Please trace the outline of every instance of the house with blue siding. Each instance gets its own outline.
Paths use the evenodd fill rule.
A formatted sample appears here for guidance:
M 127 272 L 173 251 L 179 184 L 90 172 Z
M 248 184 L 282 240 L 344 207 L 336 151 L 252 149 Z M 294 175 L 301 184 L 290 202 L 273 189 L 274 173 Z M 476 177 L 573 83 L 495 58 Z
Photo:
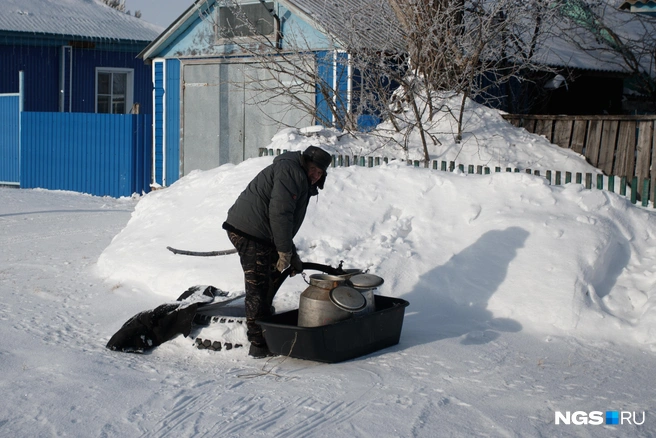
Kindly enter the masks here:
M 396 14 L 387 0 L 197 0 L 139 55 L 153 67 L 154 183 L 165 186 L 196 169 L 204 170 L 258 156 L 259 148 L 268 145 L 275 134 L 285 127 L 301 127 L 316 124 L 339 127 L 345 121 L 360 129 L 367 129 L 380 121 L 375 110 L 368 112 L 359 95 L 389 96 L 397 84 L 382 78 L 378 88 L 367 89 L 364 78 L 376 77 L 377 64 L 354 66 L 353 54 L 376 53 L 380 61 L 405 69 L 406 42 Z M 561 30 L 553 23 L 546 39 L 535 50 L 534 61 L 546 69 L 515 83 L 528 83 L 546 98 L 541 101 L 522 91 L 515 93 L 491 83 L 485 103 L 507 111 L 519 110 L 523 113 L 617 114 L 621 112 L 626 79 L 630 74 L 618 53 L 599 49 L 594 34 L 590 33 L 590 49 L 586 50 L 565 38 L 566 26 Z M 635 27 L 624 22 L 629 14 L 617 12 L 607 0 L 609 11 L 619 32 L 631 36 Z M 573 2 L 574 26 L 585 27 Z M 483 74 L 480 81 L 491 81 Z
M 119 152 L 100 150 L 93 175 L 83 175 L 82 167 L 90 166 L 90 162 L 76 160 L 77 164 L 60 157 L 59 169 L 37 170 L 47 167 L 48 163 L 39 163 L 37 156 L 46 152 L 24 149 L 36 145 L 36 136 L 45 136 L 37 128 L 20 125 L 30 120 L 39 123 L 37 114 L 59 114 L 59 123 L 68 124 L 77 132 L 63 133 L 61 141 L 70 146 L 74 136 L 86 138 L 87 144 L 79 147 L 91 150 L 94 145 L 110 148 L 124 138 L 121 133 L 113 131 L 112 126 L 131 124 L 127 116 L 138 113 L 152 115 L 152 69 L 136 56 L 162 32 L 162 28 L 113 9 L 96 0 L 1 0 L 0 5 L 0 119 L 4 128 L 0 134 L 0 183 L 32 187 L 56 188 L 111 194 L 90 185 L 68 183 L 67 179 L 79 174 L 79 179 L 129 179 L 135 175 L 117 174 L 107 175 L 103 161 Z M 56 160 L 59 149 L 51 143 L 46 155 Z M 32 174 L 31 182 L 24 179 Z M 102 129 L 93 128 L 97 122 Z M 98 135 L 106 138 L 94 140 Z
M 328 10 L 323 0 L 282 0 L 270 1 L 246 0 L 238 2 L 239 18 L 230 2 L 211 0 L 196 0 L 181 16 L 139 55 L 152 65 L 154 78 L 154 174 L 156 184 L 167 186 L 195 169 L 206 170 L 227 163 L 238 163 L 246 159 L 258 156 L 259 148 L 266 146 L 280 129 L 288 126 L 301 127 L 315 124 L 332 125 L 354 105 L 353 92 L 357 87 L 358 72 L 348 67 L 347 43 L 341 34 L 343 19 L 353 20 L 353 16 L 339 16 L 339 8 Z M 362 19 L 378 29 L 390 28 L 389 15 L 391 11 L 387 3 L 358 0 L 341 0 L 360 10 L 369 9 Z M 386 33 L 374 32 L 362 25 L 363 34 L 355 36 L 361 44 L 380 50 L 398 50 L 403 44 L 397 26 L 390 27 L 395 38 L 385 38 Z M 305 63 L 303 69 L 292 73 L 264 66 L 262 52 L 278 57 L 278 68 L 283 62 L 280 57 L 286 56 L 290 66 Z M 301 75 L 309 75 L 312 79 L 298 86 L 294 94 L 294 100 L 274 88 L 294 83 Z M 375 124 L 379 121 L 373 114 L 361 116 L 356 122 L 363 126 Z M 380 11 L 381 4 L 387 14 L 387 19 Z M 242 36 L 246 43 L 236 44 Z M 250 29 L 242 23 L 250 22 Z

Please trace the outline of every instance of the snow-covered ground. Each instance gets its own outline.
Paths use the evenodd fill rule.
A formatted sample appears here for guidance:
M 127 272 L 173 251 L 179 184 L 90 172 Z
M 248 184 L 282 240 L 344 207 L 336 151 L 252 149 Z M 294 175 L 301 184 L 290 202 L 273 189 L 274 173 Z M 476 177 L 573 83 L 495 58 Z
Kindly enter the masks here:
M 656 345 L 656 227 L 654 210 L 637 207 L 617 195 L 572 184 L 562 187 L 549 186 L 542 178 L 521 173 L 469 175 L 408 167 L 398 162 L 373 168 L 331 168 L 325 190 L 310 202 L 307 218 L 295 241 L 303 260 L 366 269 L 386 279 L 378 293 L 409 300 L 399 345 L 335 365 L 278 357 L 268 360 L 250 359 L 245 348 L 219 352 L 195 349 L 191 338 L 179 337 L 141 356 L 105 350 L 106 342 L 132 314 L 175 299 L 189 286 L 206 283 L 236 293 L 244 288 L 236 255 L 206 258 L 172 255 L 166 245 L 200 251 L 232 248 L 221 226 L 230 205 L 249 180 L 274 158 L 264 157 L 187 176 L 170 187 L 136 199 L 113 199 L 56 191 L 0 189 L 0 294 L 4 302 L 0 309 L 1 436 L 270 436 L 397 437 L 476 436 L 656 436 L 654 401 Z M 288 129 L 274 137 L 271 148 L 302 149 L 312 142 L 340 152 L 355 145 L 326 132 L 309 137 Z M 581 158 L 528 137 L 536 147 L 526 156 L 542 158 L 548 169 L 563 170 L 550 161 L 568 162 L 575 171 L 590 171 Z M 295 308 L 306 285 L 301 275 L 285 282 L 274 303 L 278 312 Z M 642 424 L 575 424 L 589 412 L 618 411 Z M 555 424 L 556 412 L 574 414 L 571 424 Z M 487 133 L 508 138 L 529 134 L 505 127 L 509 134 Z

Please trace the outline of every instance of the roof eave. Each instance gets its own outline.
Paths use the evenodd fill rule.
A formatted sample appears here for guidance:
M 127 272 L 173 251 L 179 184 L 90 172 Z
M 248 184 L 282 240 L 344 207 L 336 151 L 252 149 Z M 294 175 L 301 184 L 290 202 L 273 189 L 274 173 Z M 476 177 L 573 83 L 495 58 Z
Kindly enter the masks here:
M 216 0 L 196 0 L 188 9 L 145 48 L 137 57 L 142 59 L 145 61 L 156 57 L 156 53 L 164 47 L 168 46 L 171 40 L 178 36 L 189 27 L 191 19 L 194 17 L 202 5 L 207 5 L 207 9 L 215 4 Z
M 103 42 L 110 41 L 122 44 L 147 44 L 152 40 L 146 39 L 122 38 L 82 35 L 58 33 L 41 32 L 6 30 L 0 30 L 0 36 L 8 37 L 21 38 L 61 39 L 94 42 Z

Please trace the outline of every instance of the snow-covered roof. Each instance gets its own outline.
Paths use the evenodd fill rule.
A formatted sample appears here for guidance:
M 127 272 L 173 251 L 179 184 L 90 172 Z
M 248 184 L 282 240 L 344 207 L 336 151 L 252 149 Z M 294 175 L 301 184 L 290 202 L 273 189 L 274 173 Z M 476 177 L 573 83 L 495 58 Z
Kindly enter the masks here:
M 322 31 L 330 34 L 345 47 L 358 49 L 367 48 L 386 51 L 390 50 L 403 51 L 406 46 L 403 31 L 393 10 L 387 0 L 277 0 L 282 4 L 308 21 Z M 572 20 L 558 18 L 559 22 L 548 25 L 543 24 L 542 29 L 549 29 L 549 34 L 536 49 L 534 59 L 535 63 L 556 67 L 618 73 L 630 73 L 622 56 L 616 51 L 609 49 L 608 45 L 598 44 L 599 37 Z M 601 11 L 614 32 L 630 45 L 639 41 L 645 36 L 656 35 L 656 24 L 643 17 L 619 10 L 614 0 L 583 0 L 582 3 L 597 11 Z M 145 58 L 154 57 L 159 49 L 168 45 L 172 39 L 178 36 L 196 20 L 199 7 L 208 7 L 215 1 L 196 0 L 187 11 L 183 14 L 140 55 Z M 571 35 L 577 35 L 576 41 L 571 39 Z M 649 72 L 649 65 L 645 65 L 645 71 Z
M 157 37 L 163 29 L 158 26 L 108 7 L 97 0 L 0 0 L 0 31 L 36 34 L 74 36 L 98 39 L 133 41 L 150 41 Z
M 291 5 L 313 20 L 347 46 L 353 48 L 365 47 L 380 50 L 403 50 L 405 46 L 403 32 L 396 16 L 387 0 L 279 0 L 284 3 Z M 574 23 L 568 20 L 559 20 L 559 22 L 543 27 L 549 30 L 545 40 L 537 48 L 534 59 L 537 63 L 550 66 L 604 72 L 629 73 L 624 60 L 617 52 L 609 49 L 608 45 L 599 44 L 596 36 L 591 32 L 582 31 L 580 23 Z M 656 24 L 642 17 L 619 10 L 613 0 L 583 0 L 582 4 L 586 4 L 597 13 L 603 14 L 605 20 L 618 35 L 631 46 L 645 35 L 656 35 Z M 569 38 L 575 33 L 579 36 L 575 41 Z M 650 0 L 630 0 L 634 1 L 652 1 Z
M 319 0 L 282 0 L 283 3 L 296 8 L 317 23 L 346 46 L 350 48 L 366 48 L 384 51 L 388 50 L 405 51 L 405 43 L 402 30 L 399 22 L 387 0 L 341 0 L 337 1 Z
M 656 35 L 656 23 L 651 18 L 621 10 L 613 0 L 585 0 L 577 5 L 583 5 L 589 9 L 572 9 L 570 18 L 560 20 L 549 27 L 549 34 L 540 46 L 536 56 L 540 63 L 553 66 L 610 72 L 630 73 L 626 60 L 615 46 L 619 43 L 611 36 L 610 31 L 619 38 L 625 50 L 624 55 L 633 54 L 644 72 L 653 75 L 651 60 L 652 56 L 648 41 Z M 598 23 L 596 17 L 603 17 L 603 23 Z M 602 29 L 602 25 L 607 26 L 608 30 Z

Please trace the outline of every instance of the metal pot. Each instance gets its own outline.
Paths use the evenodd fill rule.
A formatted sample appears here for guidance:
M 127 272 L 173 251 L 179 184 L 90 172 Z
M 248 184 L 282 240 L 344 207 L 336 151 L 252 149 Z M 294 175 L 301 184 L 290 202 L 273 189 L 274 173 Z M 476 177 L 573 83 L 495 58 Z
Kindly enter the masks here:
M 318 327 L 350 318 L 357 312 L 366 307 L 366 301 L 359 291 L 346 285 L 346 278 L 325 274 L 312 274 L 310 278 L 310 284 L 301 295 L 299 303 L 298 327 Z

